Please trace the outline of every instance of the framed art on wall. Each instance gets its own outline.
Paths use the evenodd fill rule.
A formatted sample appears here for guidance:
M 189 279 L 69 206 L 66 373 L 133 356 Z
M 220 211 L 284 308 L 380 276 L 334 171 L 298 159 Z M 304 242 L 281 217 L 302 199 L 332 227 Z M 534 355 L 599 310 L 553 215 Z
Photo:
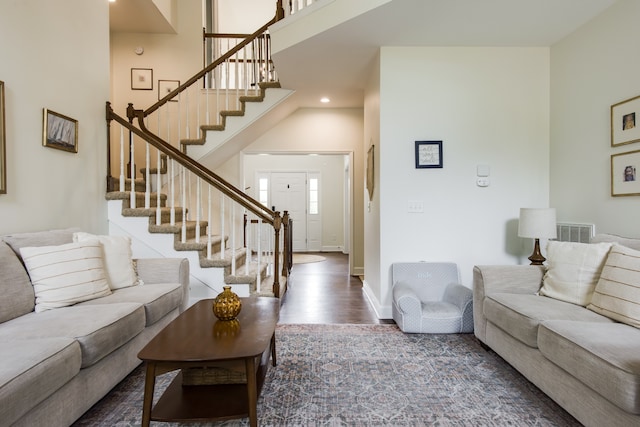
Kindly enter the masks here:
M 131 68 L 131 90 L 153 90 L 153 69 Z
M 443 168 L 442 141 L 415 141 L 415 168 Z
M 78 149 L 78 121 L 66 116 L 47 109 L 43 109 L 43 146 L 70 152 L 77 153 Z
M 640 176 L 638 176 L 638 169 L 640 169 L 640 150 L 611 155 L 611 196 L 640 196 Z
M 611 106 L 611 146 L 618 146 L 632 143 L 640 141 L 640 95 L 618 103 Z
M 5 116 L 4 89 L 4 82 L 0 80 L 0 194 L 6 194 L 6 147 Z
M 374 189 L 375 181 L 374 165 L 375 159 L 374 161 L 375 146 L 372 144 L 368 151 L 367 156 L 366 182 L 366 187 L 368 192 L 370 202 L 373 198 Z
M 170 93 L 179 87 L 181 81 L 177 80 L 158 80 L 158 100 L 161 100 Z M 169 101 L 176 102 L 178 101 L 177 96 L 175 96 Z

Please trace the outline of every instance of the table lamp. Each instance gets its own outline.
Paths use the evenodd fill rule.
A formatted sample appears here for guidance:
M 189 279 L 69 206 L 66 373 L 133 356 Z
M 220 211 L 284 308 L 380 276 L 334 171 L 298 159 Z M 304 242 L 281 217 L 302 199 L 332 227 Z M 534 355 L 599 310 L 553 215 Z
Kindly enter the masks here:
M 542 265 L 546 259 L 541 253 L 539 241 L 540 238 L 557 238 L 556 219 L 556 212 L 555 208 L 521 208 L 520 211 L 518 231 L 518 237 L 531 238 L 535 239 L 534 250 L 532 254 L 528 259 L 531 261 L 531 265 Z

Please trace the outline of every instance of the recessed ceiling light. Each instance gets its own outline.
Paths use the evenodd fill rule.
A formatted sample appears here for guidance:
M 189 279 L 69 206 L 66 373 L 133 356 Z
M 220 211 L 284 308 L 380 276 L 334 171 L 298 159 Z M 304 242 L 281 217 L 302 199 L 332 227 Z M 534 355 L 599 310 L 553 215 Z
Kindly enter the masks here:
M 320 100 L 320 102 L 325 103 L 329 103 L 330 101 L 331 100 L 327 97 L 322 97 Z

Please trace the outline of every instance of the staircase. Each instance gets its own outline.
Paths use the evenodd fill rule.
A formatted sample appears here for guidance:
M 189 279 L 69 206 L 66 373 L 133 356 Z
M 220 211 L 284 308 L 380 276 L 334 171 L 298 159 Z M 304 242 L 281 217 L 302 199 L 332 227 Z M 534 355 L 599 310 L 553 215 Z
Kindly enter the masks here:
M 280 89 L 270 57 L 268 27 L 283 16 L 280 0 L 276 17 L 253 34 L 241 41 L 183 84 L 146 110 L 139 110 L 129 103 L 126 119 L 114 113 L 108 102 L 106 110 L 108 141 L 107 189 L 109 234 L 131 236 L 134 257 L 186 257 L 190 263 L 192 299 L 210 298 L 221 292 L 224 285 L 230 285 L 239 296 L 268 295 L 279 297 L 285 292 L 291 261 L 291 240 L 288 213 L 274 212 L 213 172 L 197 160 L 206 156 L 214 157 L 219 160 L 244 148 L 230 142 L 249 127 L 250 122 L 272 110 L 293 92 Z
M 273 278 L 269 271 L 272 267 L 265 256 L 258 264 L 256 253 L 243 247 L 229 249 L 228 237 L 215 234 L 207 235 L 207 221 L 200 222 L 185 220 L 185 240 L 182 239 L 184 210 L 180 207 L 174 207 L 175 223 L 171 224 L 172 209 L 166 205 L 167 198 L 165 194 L 160 195 L 160 224 L 156 223 L 157 194 L 152 192 L 150 207 L 145 209 L 144 204 L 146 183 L 140 179 L 135 182 L 136 206 L 144 206 L 131 208 L 130 191 L 121 192 L 117 191 L 107 193 L 109 226 L 110 235 L 124 235 L 132 238 L 134 257 L 174 257 L 190 259 L 191 291 L 193 299 L 212 298 L 222 291 L 222 285 L 230 285 L 239 296 L 259 295 L 264 296 L 275 296 L 273 286 Z M 279 294 L 284 294 L 286 287 L 286 276 L 281 276 Z M 131 180 L 126 180 L 125 187 L 130 188 Z

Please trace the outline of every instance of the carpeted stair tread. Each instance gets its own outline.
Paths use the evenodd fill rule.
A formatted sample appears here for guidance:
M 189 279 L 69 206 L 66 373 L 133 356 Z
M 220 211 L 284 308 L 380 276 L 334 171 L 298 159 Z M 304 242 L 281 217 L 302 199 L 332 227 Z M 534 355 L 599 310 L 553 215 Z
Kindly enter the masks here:
M 221 112 L 220 110 L 220 115 L 224 117 L 225 116 L 232 116 L 236 117 L 245 115 L 244 114 L 244 111 L 240 110 L 222 110 Z
M 161 233 L 174 234 L 182 232 L 183 224 L 182 222 L 176 222 L 176 225 L 167 224 L 163 224 L 159 225 L 151 224 L 149 226 L 149 233 Z M 197 221 L 186 221 L 185 226 L 187 231 L 192 231 L 196 230 L 197 225 Z M 200 221 L 200 226 L 201 232 L 206 230 L 206 226 L 209 224 L 205 221 Z

